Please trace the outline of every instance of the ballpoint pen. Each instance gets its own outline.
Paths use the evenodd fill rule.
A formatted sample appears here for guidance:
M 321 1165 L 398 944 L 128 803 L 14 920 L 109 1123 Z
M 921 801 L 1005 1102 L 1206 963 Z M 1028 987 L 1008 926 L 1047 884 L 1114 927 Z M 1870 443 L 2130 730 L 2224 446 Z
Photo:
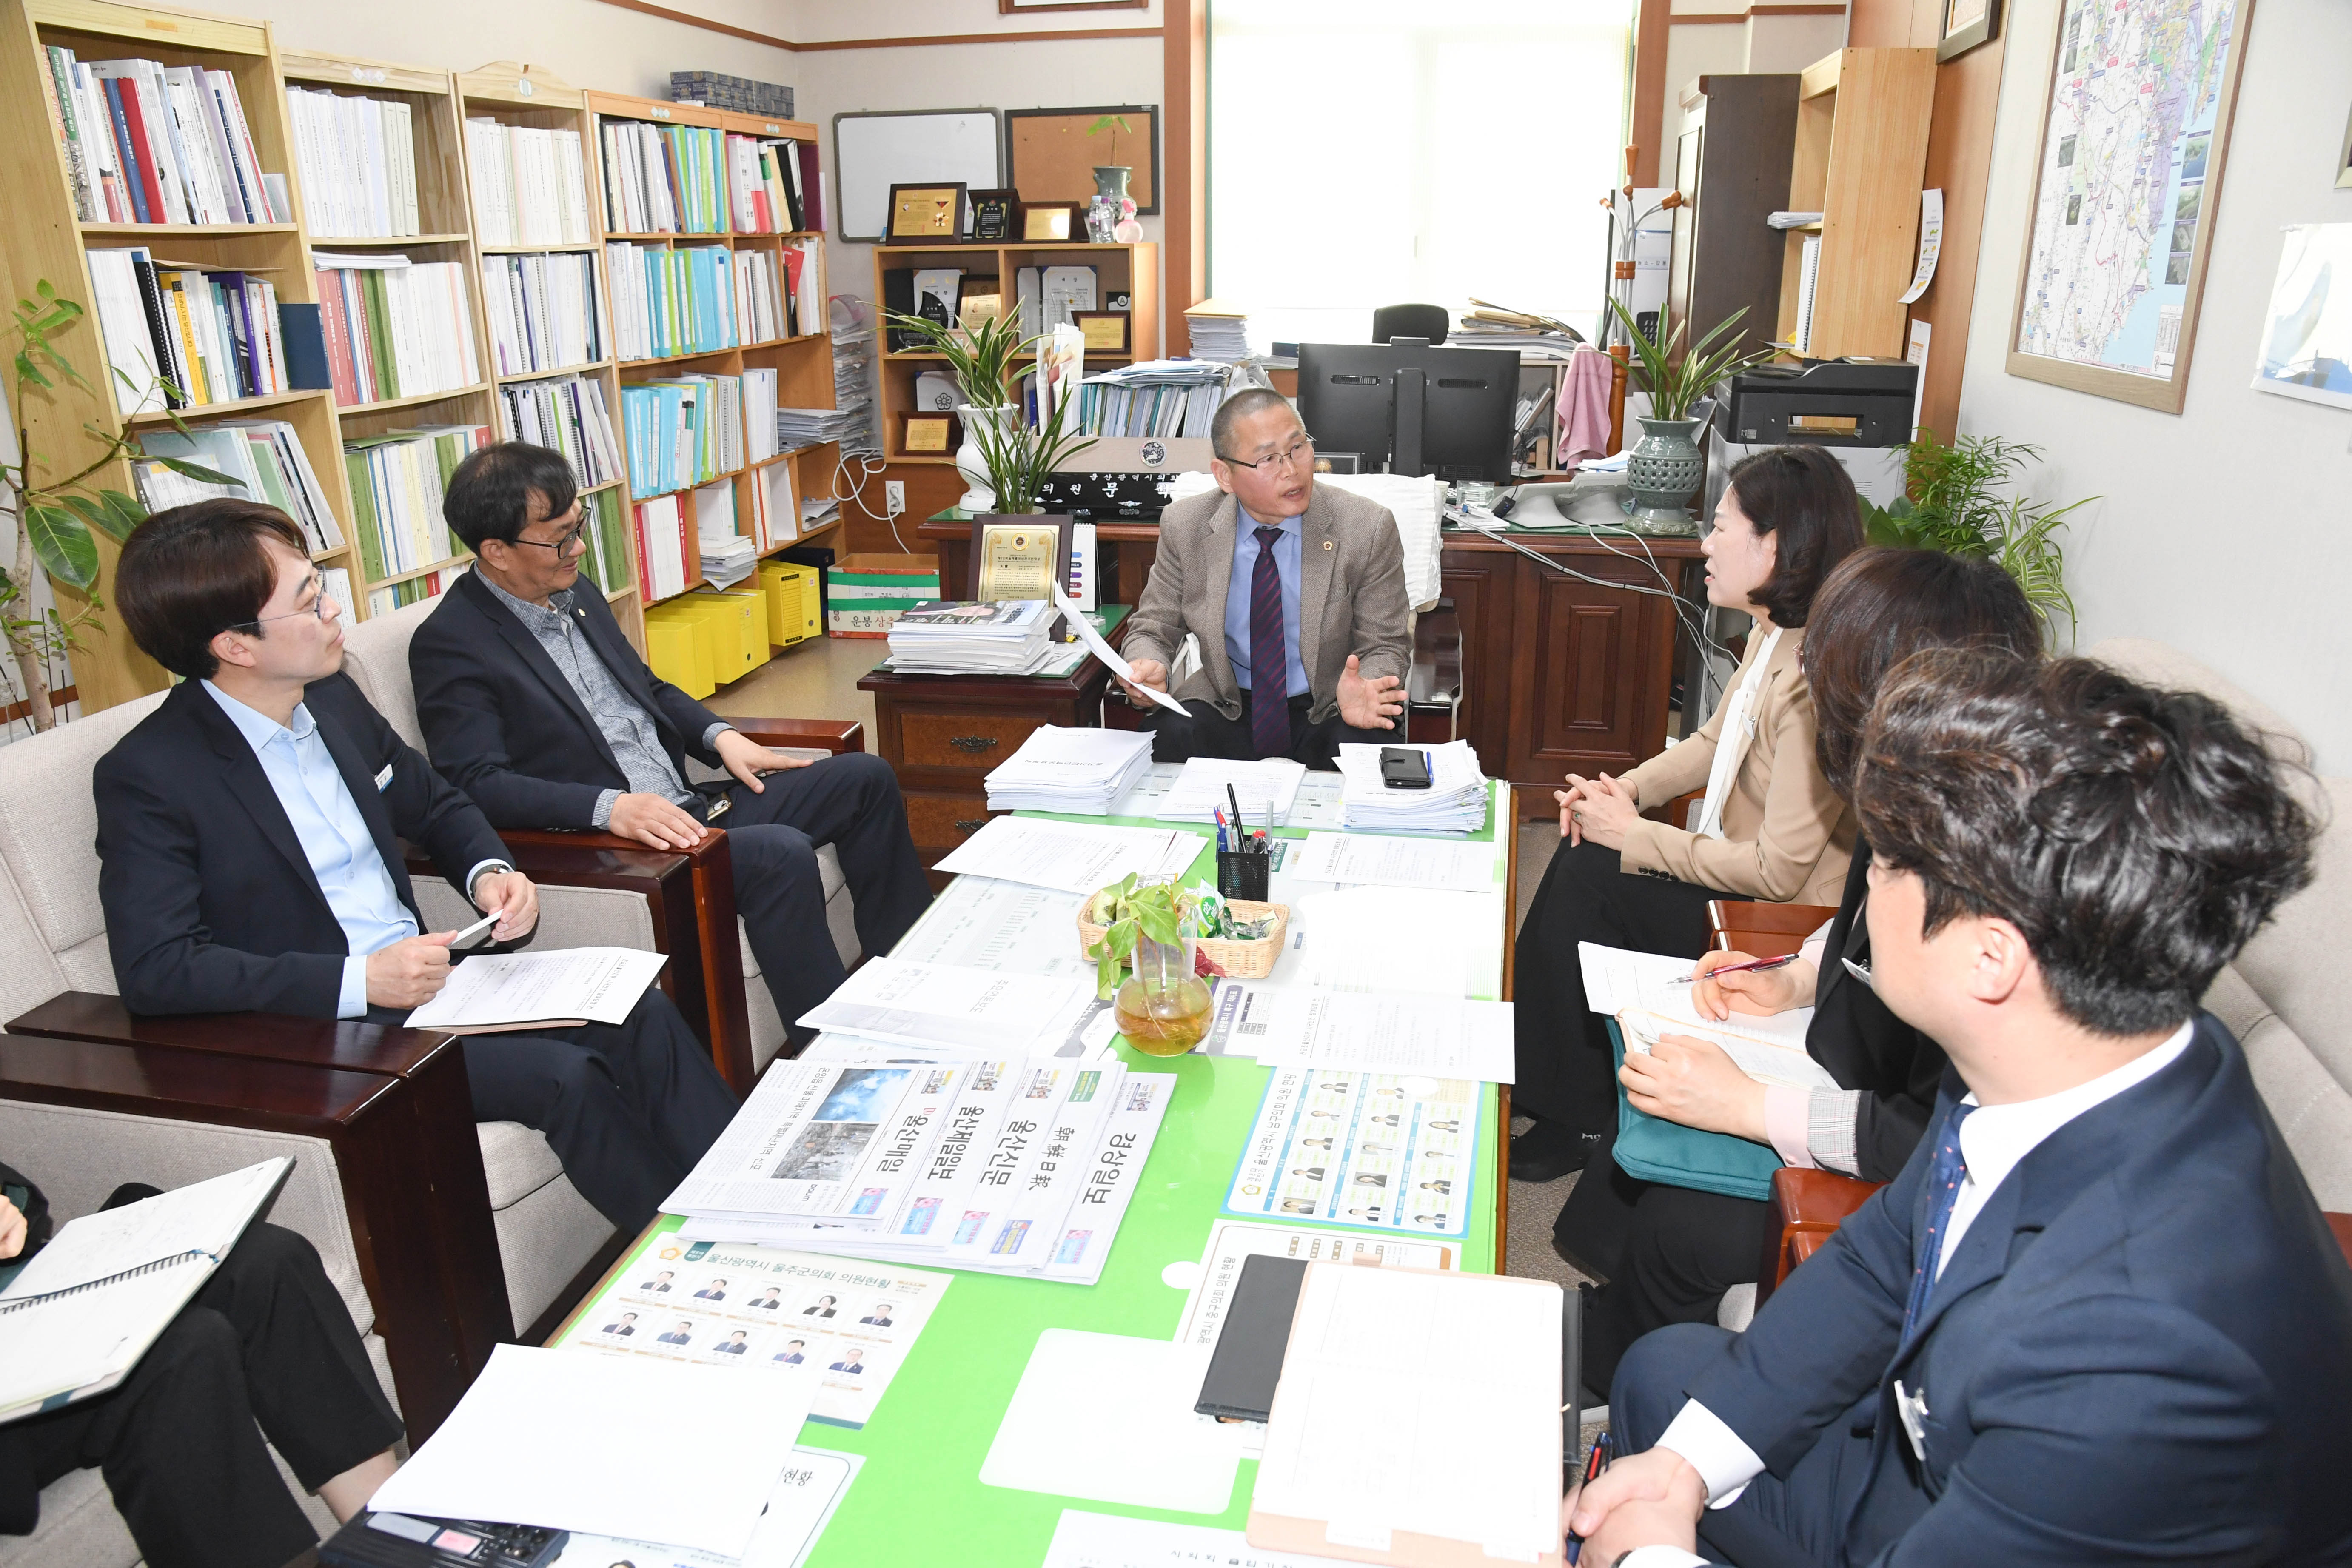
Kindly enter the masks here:
M 1780 956 L 1719 967 L 1708 973 L 1716 976 L 1742 973 L 1760 973 L 1783 967 L 1796 961 L 1800 954 L 1793 952 Z M 1678 977 L 1673 984 L 1694 984 L 1700 976 L 1695 972 Z
M 1232 820 L 1237 839 L 1245 836 L 1242 816 L 1239 809 L 1237 796 L 1234 792 L 1233 784 L 1229 782 L 1227 785 L 1228 799 L 1232 808 Z

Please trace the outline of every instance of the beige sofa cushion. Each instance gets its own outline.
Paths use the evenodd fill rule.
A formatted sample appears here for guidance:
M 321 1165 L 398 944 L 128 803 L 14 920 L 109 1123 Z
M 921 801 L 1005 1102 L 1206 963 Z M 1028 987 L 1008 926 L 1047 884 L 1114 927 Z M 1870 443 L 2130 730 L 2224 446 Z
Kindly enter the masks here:
M 91 778 L 96 763 L 132 727 L 163 702 L 159 693 L 88 716 L 9 745 L 0 764 L 0 860 L 11 873 L 44 949 L 53 955 L 71 988 L 108 993 L 115 991 L 97 885 L 96 816 Z
M 415 631 L 440 603 L 435 595 L 385 616 L 374 616 L 346 630 L 345 669 L 370 701 L 411 747 L 424 753 L 426 750 L 418 721 L 407 647 Z

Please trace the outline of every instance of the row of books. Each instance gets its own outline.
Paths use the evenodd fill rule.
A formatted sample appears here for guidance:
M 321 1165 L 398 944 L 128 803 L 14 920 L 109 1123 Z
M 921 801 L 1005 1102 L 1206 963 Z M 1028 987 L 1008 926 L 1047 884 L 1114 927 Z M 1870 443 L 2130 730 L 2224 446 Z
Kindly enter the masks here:
M 291 221 L 281 175 L 264 176 L 235 79 L 229 73 L 138 58 L 80 62 L 68 47 L 45 47 L 44 96 L 53 130 L 64 150 L 79 219 L 89 222 L 229 225 Z
M 1221 374 L 1213 380 L 1185 384 L 1173 382 L 1124 385 L 1092 378 L 1082 384 L 1078 427 L 1087 434 L 1116 437 L 1208 437 L 1213 417 L 1225 393 Z
M 488 118 L 467 121 L 467 148 L 476 214 L 476 239 L 485 246 L 583 245 L 590 240 L 582 141 L 578 132 L 507 125 Z
M 691 578 L 683 496 L 669 493 L 635 504 L 632 510 L 639 581 L 644 584 L 645 596 L 650 601 L 668 598 L 685 591 Z
M 199 406 L 286 390 L 289 385 L 283 329 L 275 288 L 265 279 L 236 270 L 211 270 L 155 261 L 147 247 L 89 250 L 96 313 L 109 363 L 116 403 L 124 414 L 170 407 Z
M 504 385 L 499 390 L 501 438 L 520 440 L 558 450 L 570 461 L 578 485 L 586 489 L 621 478 L 618 449 L 600 382 L 572 377 Z
M 158 430 L 142 434 L 132 470 L 140 496 L 151 513 L 212 497 L 233 497 L 265 501 L 286 512 L 303 530 L 313 555 L 341 548 L 345 537 L 293 426 L 284 421 L 222 422 L 189 426 L 187 431 Z M 193 465 L 229 478 L 233 483 L 220 484 L 194 478 L 167 467 L 167 461 Z
M 635 554 L 633 539 L 625 533 L 617 491 L 604 490 L 588 499 L 590 524 L 583 536 L 588 548 L 578 567 L 593 584 L 608 595 L 634 585 L 635 579 L 634 564 Z
M 622 387 L 624 429 L 631 491 L 635 496 L 655 496 L 700 483 L 746 467 L 741 382 L 737 376 L 689 375 Z
M 344 457 L 362 565 L 369 582 L 409 573 L 446 561 L 461 552 L 448 530 L 443 510 L 447 479 L 458 464 L 492 439 L 488 426 L 420 426 L 345 443 Z
M 369 595 L 369 613 L 371 616 L 388 615 L 398 609 L 440 595 L 460 575 L 471 568 L 469 562 L 372 590 Z
M 777 374 L 773 369 L 745 369 L 741 380 L 747 437 L 746 455 L 749 461 L 756 463 L 777 455 L 782 450 L 777 414 Z
M 410 104 L 289 86 L 288 100 L 307 224 L 312 237 L 396 237 L 421 234 L 412 112 Z
M 338 404 L 344 406 L 452 391 L 478 384 L 482 378 L 473 337 L 463 268 L 460 263 L 413 263 L 402 255 L 341 255 L 314 252 L 321 324 L 330 375 Z
M 494 366 L 500 375 L 524 374 L 595 363 L 606 356 L 591 254 L 575 252 L 486 256 L 482 260 L 486 305 L 491 331 Z
M 605 246 L 612 290 L 616 358 L 625 361 L 679 356 L 736 346 L 736 273 L 731 262 L 733 253 L 722 247 L 672 247 L 616 242 Z
M 761 139 L 707 128 L 606 119 L 600 127 L 606 230 L 614 233 L 781 233 L 802 229 L 805 173 L 800 143 L 788 139 Z

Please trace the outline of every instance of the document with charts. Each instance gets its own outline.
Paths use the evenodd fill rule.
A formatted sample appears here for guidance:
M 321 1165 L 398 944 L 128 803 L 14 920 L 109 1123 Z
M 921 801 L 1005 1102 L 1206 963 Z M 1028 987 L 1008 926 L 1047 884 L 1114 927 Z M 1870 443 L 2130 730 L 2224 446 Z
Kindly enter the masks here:
M 1411 1235 L 1466 1237 L 1470 1199 L 1478 1168 L 1480 1087 L 1468 1080 L 1281 1068 L 1273 1069 L 1227 1195 L 1224 1211 L 1255 1219 L 1308 1220 Z
M 865 1426 L 953 1279 L 951 1275 L 890 1263 L 833 1257 L 753 1244 L 688 1240 L 667 1215 L 556 1342 L 557 1348 L 610 1355 L 645 1356 L 744 1369 L 815 1367 L 822 1380 L 809 1419 L 851 1428 Z

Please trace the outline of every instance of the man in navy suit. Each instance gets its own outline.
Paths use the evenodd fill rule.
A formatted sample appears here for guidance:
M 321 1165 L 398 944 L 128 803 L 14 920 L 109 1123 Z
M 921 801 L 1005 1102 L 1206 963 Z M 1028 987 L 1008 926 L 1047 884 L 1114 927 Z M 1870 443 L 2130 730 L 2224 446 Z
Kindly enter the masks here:
M 2207 699 L 2144 688 L 2087 659 L 2032 667 L 1985 653 L 1949 649 L 1911 660 L 1882 692 L 1864 743 L 1855 801 L 1873 856 L 1868 911 L 1874 988 L 1895 1014 L 1946 1046 L 1951 1063 L 1932 1123 L 1909 1163 L 1779 1289 L 1744 1334 L 1679 1324 L 1637 1341 L 1619 1367 L 1610 1407 L 1626 1458 L 1568 1504 L 1585 1563 L 1617 1568 L 1799 1564 L 2316 1563 L 2352 1560 L 2352 1437 L 2342 1409 L 2352 1383 L 2352 1276 L 2226 1029 L 2197 1004 L 2219 970 L 2309 876 L 2314 825 L 2259 744 Z
M 832 994 L 845 975 L 826 922 L 816 847 L 835 845 L 866 952 L 889 952 L 930 901 L 893 771 L 880 757 L 854 752 L 809 763 L 758 744 L 651 670 L 626 641 L 593 581 L 578 587 L 587 521 L 567 459 L 547 447 L 505 441 L 473 454 L 451 476 L 444 503 L 448 524 L 478 555 L 477 567 L 453 585 L 411 640 L 409 656 L 420 721 L 434 763 L 478 803 L 501 828 L 602 829 L 661 848 L 691 848 L 713 825 L 728 829 L 737 906 L 763 976 L 795 1048 L 814 1036 L 795 1021 Z M 737 780 L 723 795 L 703 795 L 685 781 L 688 754 Z
M 132 1012 L 159 1015 L 261 1011 L 396 1025 L 441 990 L 449 974 L 451 931 L 426 932 L 397 840 L 423 847 L 450 883 L 500 917 L 493 939 L 520 942 L 536 925 L 537 896 L 478 809 L 433 771 L 341 673 L 343 630 L 296 526 L 273 506 L 221 498 L 171 510 L 144 522 L 125 544 L 115 578 L 116 605 L 138 645 L 185 679 L 99 763 L 94 772 L 101 894 L 116 982 Z M 470 1037 L 463 1048 L 477 1117 L 517 1121 L 543 1131 L 580 1194 L 623 1231 L 641 1226 L 731 1119 L 736 1101 L 667 996 L 649 989 L 622 1025 Z

